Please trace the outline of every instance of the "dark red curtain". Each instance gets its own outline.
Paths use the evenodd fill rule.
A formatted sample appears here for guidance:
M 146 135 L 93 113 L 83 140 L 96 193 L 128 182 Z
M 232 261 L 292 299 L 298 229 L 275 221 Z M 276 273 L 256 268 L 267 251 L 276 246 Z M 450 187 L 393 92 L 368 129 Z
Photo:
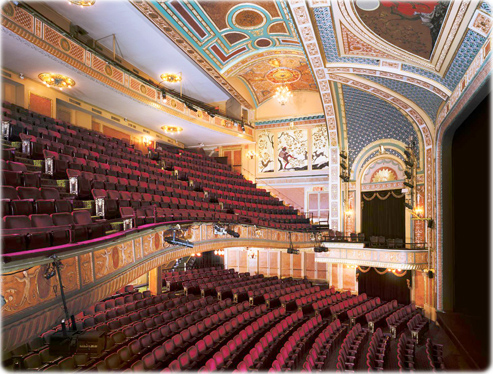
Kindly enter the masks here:
M 385 271 L 385 268 L 370 268 L 362 267 L 357 269 L 358 285 L 358 294 L 365 293 L 369 296 L 374 297 L 380 297 L 382 300 L 389 301 L 396 299 L 401 304 L 409 304 L 411 299 L 410 294 L 411 291 L 408 287 L 407 281 L 412 282 L 412 276 L 411 271 L 407 271 L 403 276 L 398 276 L 391 272 L 387 272 L 384 274 L 378 274 Z
M 401 190 L 385 190 L 387 191 L 369 192 L 364 192 L 361 197 L 362 207 L 362 231 L 367 239 L 373 236 L 382 236 L 393 239 L 405 239 L 405 195 L 401 193 Z

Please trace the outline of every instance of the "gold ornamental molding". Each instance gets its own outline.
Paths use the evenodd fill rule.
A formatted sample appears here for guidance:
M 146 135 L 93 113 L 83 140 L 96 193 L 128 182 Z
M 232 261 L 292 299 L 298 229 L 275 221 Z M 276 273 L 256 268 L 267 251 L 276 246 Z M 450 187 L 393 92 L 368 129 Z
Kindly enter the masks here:
M 219 115 L 212 117 L 205 113 L 200 118 L 198 113 L 191 110 L 181 101 L 170 96 L 162 97 L 161 92 L 154 87 L 144 83 L 102 59 L 68 36 L 63 35 L 50 25 L 44 22 L 24 9 L 15 6 L 11 3 L 7 3 L 2 9 L 2 26 L 39 48 L 94 79 L 144 104 L 197 125 L 249 140 L 253 140 L 253 129 L 246 127 L 246 134 L 239 128 L 235 127 L 233 121 Z
M 181 226 L 186 238 L 194 244 L 194 248 L 188 248 L 170 245 L 164 239 L 170 235 L 171 226 L 162 225 L 134 233 L 130 233 L 116 240 L 103 241 L 99 244 L 89 244 L 67 252 L 57 254 L 63 264 L 61 273 L 70 314 L 76 314 L 153 269 L 177 259 L 198 253 L 223 249 L 231 247 L 253 247 L 285 249 L 289 246 L 289 232 L 243 225 L 235 225 L 233 229 L 241 235 L 238 239 L 214 234 L 212 223 Z M 2 320 L 3 350 L 9 350 L 48 330 L 63 318 L 63 312 L 57 277 L 45 279 L 44 274 L 52 260 L 46 256 L 21 260 L 14 260 L 3 265 L 2 269 L 1 290 L 6 302 L 1 308 Z M 307 233 L 299 233 L 293 232 L 292 239 L 300 249 L 314 247 Z
M 355 265 L 407 270 L 420 270 L 428 267 L 428 250 L 400 250 L 386 249 L 362 248 L 355 246 L 344 246 L 343 243 L 324 243 L 324 245 L 330 248 L 328 253 L 315 253 L 315 262 L 328 263 L 334 263 L 351 265 Z

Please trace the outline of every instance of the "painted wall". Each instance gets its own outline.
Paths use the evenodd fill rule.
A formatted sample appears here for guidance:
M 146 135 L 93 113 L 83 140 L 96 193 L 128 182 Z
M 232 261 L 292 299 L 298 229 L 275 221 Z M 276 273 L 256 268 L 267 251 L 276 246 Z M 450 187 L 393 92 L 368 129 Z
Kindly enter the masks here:
M 2 94 L 7 94 L 11 101 L 19 105 L 31 110 L 30 99 L 30 95 L 33 94 L 40 98 L 43 98 L 51 101 L 51 117 L 60 118 L 60 110 L 70 114 L 70 119 L 71 123 L 85 128 L 92 129 L 93 118 L 98 122 L 104 122 L 107 126 L 126 134 L 130 138 L 131 142 L 141 145 L 143 135 L 156 137 L 159 136 L 159 141 L 166 142 L 183 148 L 183 144 L 176 141 L 163 135 L 147 129 L 140 125 L 129 121 L 125 122 L 123 117 L 100 108 L 101 116 L 92 115 L 91 111 L 94 106 L 74 98 L 70 96 L 70 90 L 61 91 L 57 89 L 47 87 L 43 84 L 29 78 L 21 79 L 15 74 L 2 70 Z M 110 119 L 112 117 L 118 118 L 121 123 L 125 123 L 135 131 L 126 128 L 127 126 L 120 125 Z M 72 102 L 79 102 L 81 110 Z M 16 100 L 11 99 L 15 96 Z M 147 130 L 146 134 L 143 130 Z
M 295 91 L 289 102 L 283 106 L 278 103 L 276 99 L 272 98 L 268 100 L 258 107 L 256 111 L 256 120 L 264 120 L 276 118 L 296 117 L 312 115 L 323 113 L 323 107 L 320 98 L 320 94 L 317 92 L 303 91 Z

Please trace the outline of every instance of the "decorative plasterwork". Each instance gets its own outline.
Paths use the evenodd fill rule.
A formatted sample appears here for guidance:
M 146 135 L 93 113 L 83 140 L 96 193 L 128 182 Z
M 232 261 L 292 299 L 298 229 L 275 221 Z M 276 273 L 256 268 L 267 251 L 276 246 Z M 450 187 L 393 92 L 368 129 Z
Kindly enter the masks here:
M 370 92 L 404 111 L 420 129 L 425 143 L 425 148 L 431 148 L 433 145 L 433 137 L 434 131 L 430 132 L 429 128 L 433 129 L 434 127 L 431 121 L 423 110 L 405 98 L 398 94 L 372 82 L 363 79 L 358 76 L 354 76 L 343 74 L 339 75 L 335 74 L 329 74 L 329 79 L 335 81 L 357 88 L 361 90 Z
M 320 262 L 346 264 L 376 267 L 409 270 L 415 270 L 427 268 L 427 250 L 407 250 L 373 249 L 369 248 L 359 249 L 345 248 L 341 246 L 331 246 L 328 253 L 315 253 L 315 261 Z
M 380 182 L 394 181 L 401 180 L 405 179 L 404 171 L 403 167 L 401 163 L 393 159 L 384 156 L 381 158 L 377 159 L 370 163 L 366 169 L 363 174 L 362 183 L 365 184 Z M 388 179 L 384 180 L 376 180 L 375 176 L 381 169 L 386 169 L 390 170 L 393 174 L 393 178 Z
M 317 42 L 316 34 L 310 19 L 309 12 L 306 2 L 302 0 L 294 0 L 289 2 L 292 16 L 297 28 L 299 37 L 307 54 L 307 58 L 310 63 L 316 79 L 324 108 L 325 115 L 329 137 L 330 169 L 330 184 L 331 196 L 338 196 L 330 201 L 330 226 L 333 228 L 341 228 L 339 166 L 339 149 L 336 118 L 333 102 L 331 89 L 328 81 L 328 77 L 324 67 L 322 55 L 320 48 Z
M 308 126 L 326 124 L 325 118 L 322 114 L 321 116 L 316 116 L 293 118 L 288 118 L 270 121 L 262 121 L 254 123 L 257 130 L 263 129 L 282 128 L 287 128 L 291 126 L 291 124 L 295 128 L 302 126 Z
M 213 224 L 207 224 L 195 224 L 183 228 L 185 237 L 195 244 L 194 249 L 169 245 L 164 239 L 171 234 L 168 226 L 161 226 L 139 232 L 129 233 L 120 239 L 82 246 L 76 250 L 58 254 L 63 264 L 62 275 L 69 310 L 76 314 L 155 268 L 171 261 L 197 253 L 238 246 L 285 249 L 289 244 L 288 232 L 238 224 L 234 229 L 242 236 L 237 239 L 214 235 Z M 59 286 L 56 276 L 47 281 L 43 276 L 50 260 L 44 256 L 30 259 L 28 266 L 25 260 L 15 260 L 6 264 L 2 268 L 1 286 L 6 302 L 2 307 L 2 321 L 3 349 L 8 351 L 53 327 L 63 316 L 60 294 L 54 292 L 54 286 Z M 312 248 L 313 244 L 308 233 L 292 233 L 292 239 L 299 248 Z
M 196 124 L 237 136 L 246 136 L 252 140 L 253 130 L 247 126 L 245 135 L 241 129 L 233 125 L 233 121 L 220 116 L 211 117 L 206 113 L 192 111 L 181 101 L 170 96 L 163 98 L 160 91 L 154 87 L 139 80 L 110 64 L 74 40 L 61 34 L 50 25 L 45 23 L 22 8 L 17 7 L 8 2 L 2 9 L 2 20 L 3 32 L 11 32 L 37 48 L 66 64 L 72 68 L 88 75 L 91 79 L 135 100 L 177 117 Z
M 369 66 L 364 68 L 347 66 L 342 66 L 340 67 L 328 67 L 327 71 L 331 73 L 352 73 L 364 75 L 372 75 L 404 82 L 421 87 L 435 94 L 444 100 L 445 100 L 450 96 L 451 92 L 449 89 L 433 80 L 419 75 L 404 71 L 387 67 L 379 67 Z
M 362 42 L 381 52 L 373 57 L 388 59 L 389 55 L 394 57 L 392 59 L 421 67 L 436 72 L 439 76 L 444 76 L 447 69 L 452 61 L 456 50 L 460 44 L 461 37 L 467 29 L 467 23 L 477 7 L 478 1 L 464 2 L 451 2 L 447 14 L 445 21 L 441 29 L 439 36 L 429 60 L 400 49 L 381 38 L 368 28 L 360 19 L 354 8 L 356 5 L 354 1 L 348 0 L 340 0 L 332 3 L 333 19 L 340 19 L 342 24 L 335 23 L 337 37 L 340 45 L 344 43 L 342 39 L 343 31 L 340 26 L 341 24 L 357 36 Z
M 172 28 L 168 21 L 164 18 L 162 14 L 156 10 L 150 2 L 144 1 L 131 1 L 134 6 L 145 16 L 162 32 L 173 41 L 177 44 L 177 46 L 205 71 L 229 93 L 233 97 L 244 106 L 247 108 L 252 109 L 252 107 L 218 72 L 199 52 L 187 45 L 180 34 Z

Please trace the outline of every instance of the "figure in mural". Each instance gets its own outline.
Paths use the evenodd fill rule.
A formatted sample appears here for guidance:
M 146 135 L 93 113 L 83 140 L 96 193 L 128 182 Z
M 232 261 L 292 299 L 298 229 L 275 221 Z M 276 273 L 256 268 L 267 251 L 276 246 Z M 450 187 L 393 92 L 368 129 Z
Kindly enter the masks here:
M 295 159 L 295 157 L 294 157 L 287 152 L 287 147 L 283 147 L 279 154 L 280 169 L 278 170 L 283 170 L 283 165 L 281 159 L 284 160 L 285 164 L 284 165 L 284 170 L 286 170 L 289 163 L 289 160 L 290 158 Z
M 407 51 L 424 58 L 430 58 L 445 18 L 449 4 L 449 1 L 412 1 L 382 0 L 378 9 L 370 11 L 367 11 L 358 7 L 356 9 L 364 23 L 377 34 L 387 41 Z
M 272 158 L 271 160 L 267 152 L 264 152 L 264 153 L 261 160 L 260 159 L 261 165 L 261 172 L 266 172 L 267 170 L 267 168 L 271 162 L 273 162 Z M 273 170 L 268 170 L 271 171 Z

